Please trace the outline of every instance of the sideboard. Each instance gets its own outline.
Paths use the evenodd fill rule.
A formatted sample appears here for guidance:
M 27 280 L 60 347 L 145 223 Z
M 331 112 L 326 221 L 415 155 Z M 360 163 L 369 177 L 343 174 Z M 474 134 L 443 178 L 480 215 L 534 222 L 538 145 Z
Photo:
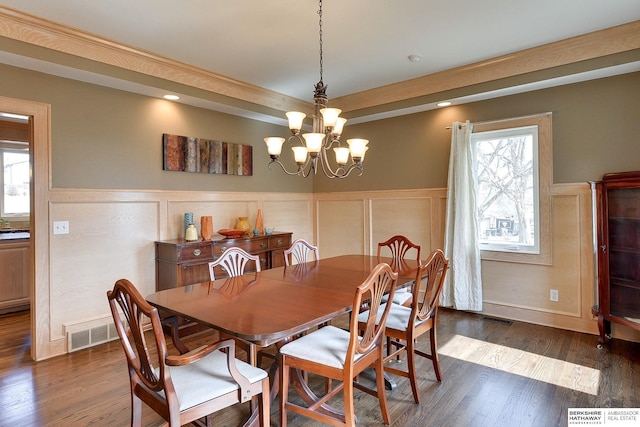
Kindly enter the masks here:
M 259 255 L 262 270 L 285 265 L 284 250 L 290 246 L 292 237 L 292 232 L 275 232 L 270 235 L 251 236 L 247 235 L 239 238 L 224 238 L 207 241 L 188 242 L 182 239 L 155 241 L 156 263 L 156 290 L 158 291 L 210 280 L 208 263 L 218 258 L 228 247 L 239 247 L 251 254 Z M 223 270 L 215 270 L 215 277 L 219 278 L 227 276 Z

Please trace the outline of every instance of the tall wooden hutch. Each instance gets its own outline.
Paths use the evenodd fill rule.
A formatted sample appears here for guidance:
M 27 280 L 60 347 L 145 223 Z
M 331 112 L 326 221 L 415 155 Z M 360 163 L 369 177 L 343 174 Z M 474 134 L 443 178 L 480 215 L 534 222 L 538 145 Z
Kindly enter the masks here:
M 640 330 L 640 171 L 605 174 L 601 181 L 591 183 L 594 199 L 594 207 L 597 241 L 597 262 L 598 300 L 592 311 L 598 318 L 599 334 L 598 347 L 602 347 L 606 340 L 611 338 L 611 326 L 612 322 Z

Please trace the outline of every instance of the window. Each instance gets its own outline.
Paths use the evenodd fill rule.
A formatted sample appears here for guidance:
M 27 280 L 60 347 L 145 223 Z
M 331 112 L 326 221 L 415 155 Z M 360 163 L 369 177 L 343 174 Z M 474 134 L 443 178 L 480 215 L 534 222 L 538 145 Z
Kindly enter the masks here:
M 514 252 L 539 253 L 538 168 L 537 150 L 538 146 L 537 125 L 528 127 L 498 130 L 472 134 L 471 141 L 473 145 L 478 186 L 477 205 L 481 249 Z
M 29 151 L 24 149 L 0 148 L 0 161 L 3 171 L 2 177 L 3 191 L 3 196 L 1 202 L 1 216 L 4 217 L 24 218 L 29 216 L 30 204 L 29 184 L 30 180 Z
M 546 114 L 495 122 L 474 124 L 471 140 L 478 184 L 477 209 L 482 259 L 500 260 L 549 264 L 551 260 L 550 228 L 551 142 L 551 114 Z

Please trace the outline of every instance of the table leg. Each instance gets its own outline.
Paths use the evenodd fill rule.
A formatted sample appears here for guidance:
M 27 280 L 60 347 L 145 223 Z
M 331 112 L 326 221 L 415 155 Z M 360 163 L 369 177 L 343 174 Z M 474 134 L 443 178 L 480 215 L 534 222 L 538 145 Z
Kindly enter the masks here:
M 292 369 L 290 376 L 290 386 L 306 404 L 310 406 L 320 400 L 313 390 L 307 384 L 303 371 Z M 272 404 L 279 401 L 279 370 L 280 370 L 278 354 L 276 352 L 276 359 L 269 369 L 269 377 L 271 384 L 270 400 Z M 339 419 L 344 420 L 344 412 L 324 403 L 319 407 L 318 411 Z M 246 427 L 255 427 L 259 425 L 259 418 L 258 407 L 253 409 L 252 414 L 248 421 L 243 425 Z M 286 343 L 286 342 L 277 345 L 278 348 Z
M 395 389 L 397 386 L 396 382 L 385 372 L 384 374 L 385 388 L 390 391 Z M 363 375 L 365 376 L 369 379 L 373 381 L 375 381 L 375 370 L 372 368 L 367 368 L 359 375 Z

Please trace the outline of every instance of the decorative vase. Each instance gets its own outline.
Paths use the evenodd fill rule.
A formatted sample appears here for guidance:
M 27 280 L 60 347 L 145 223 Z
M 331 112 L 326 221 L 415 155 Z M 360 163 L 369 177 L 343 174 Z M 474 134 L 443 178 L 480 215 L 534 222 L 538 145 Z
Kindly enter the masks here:
M 190 224 L 187 229 L 185 235 L 185 240 L 188 242 L 198 241 L 198 234 L 197 229 L 196 229 L 194 224 Z
M 259 232 L 259 234 L 263 234 L 264 232 L 264 225 L 262 213 L 260 208 L 259 210 L 258 208 L 257 215 L 255 226 L 255 230 L 256 228 Z
M 238 217 L 235 228 L 239 230 L 243 230 L 245 233 L 252 229 L 248 221 L 248 217 Z
M 193 213 L 191 212 L 186 212 L 184 215 L 184 225 L 183 236 L 186 236 L 186 232 L 189 225 L 193 223 Z
M 201 232 L 202 240 L 205 241 L 211 241 L 213 234 L 213 225 L 212 216 L 202 216 L 201 219 Z

